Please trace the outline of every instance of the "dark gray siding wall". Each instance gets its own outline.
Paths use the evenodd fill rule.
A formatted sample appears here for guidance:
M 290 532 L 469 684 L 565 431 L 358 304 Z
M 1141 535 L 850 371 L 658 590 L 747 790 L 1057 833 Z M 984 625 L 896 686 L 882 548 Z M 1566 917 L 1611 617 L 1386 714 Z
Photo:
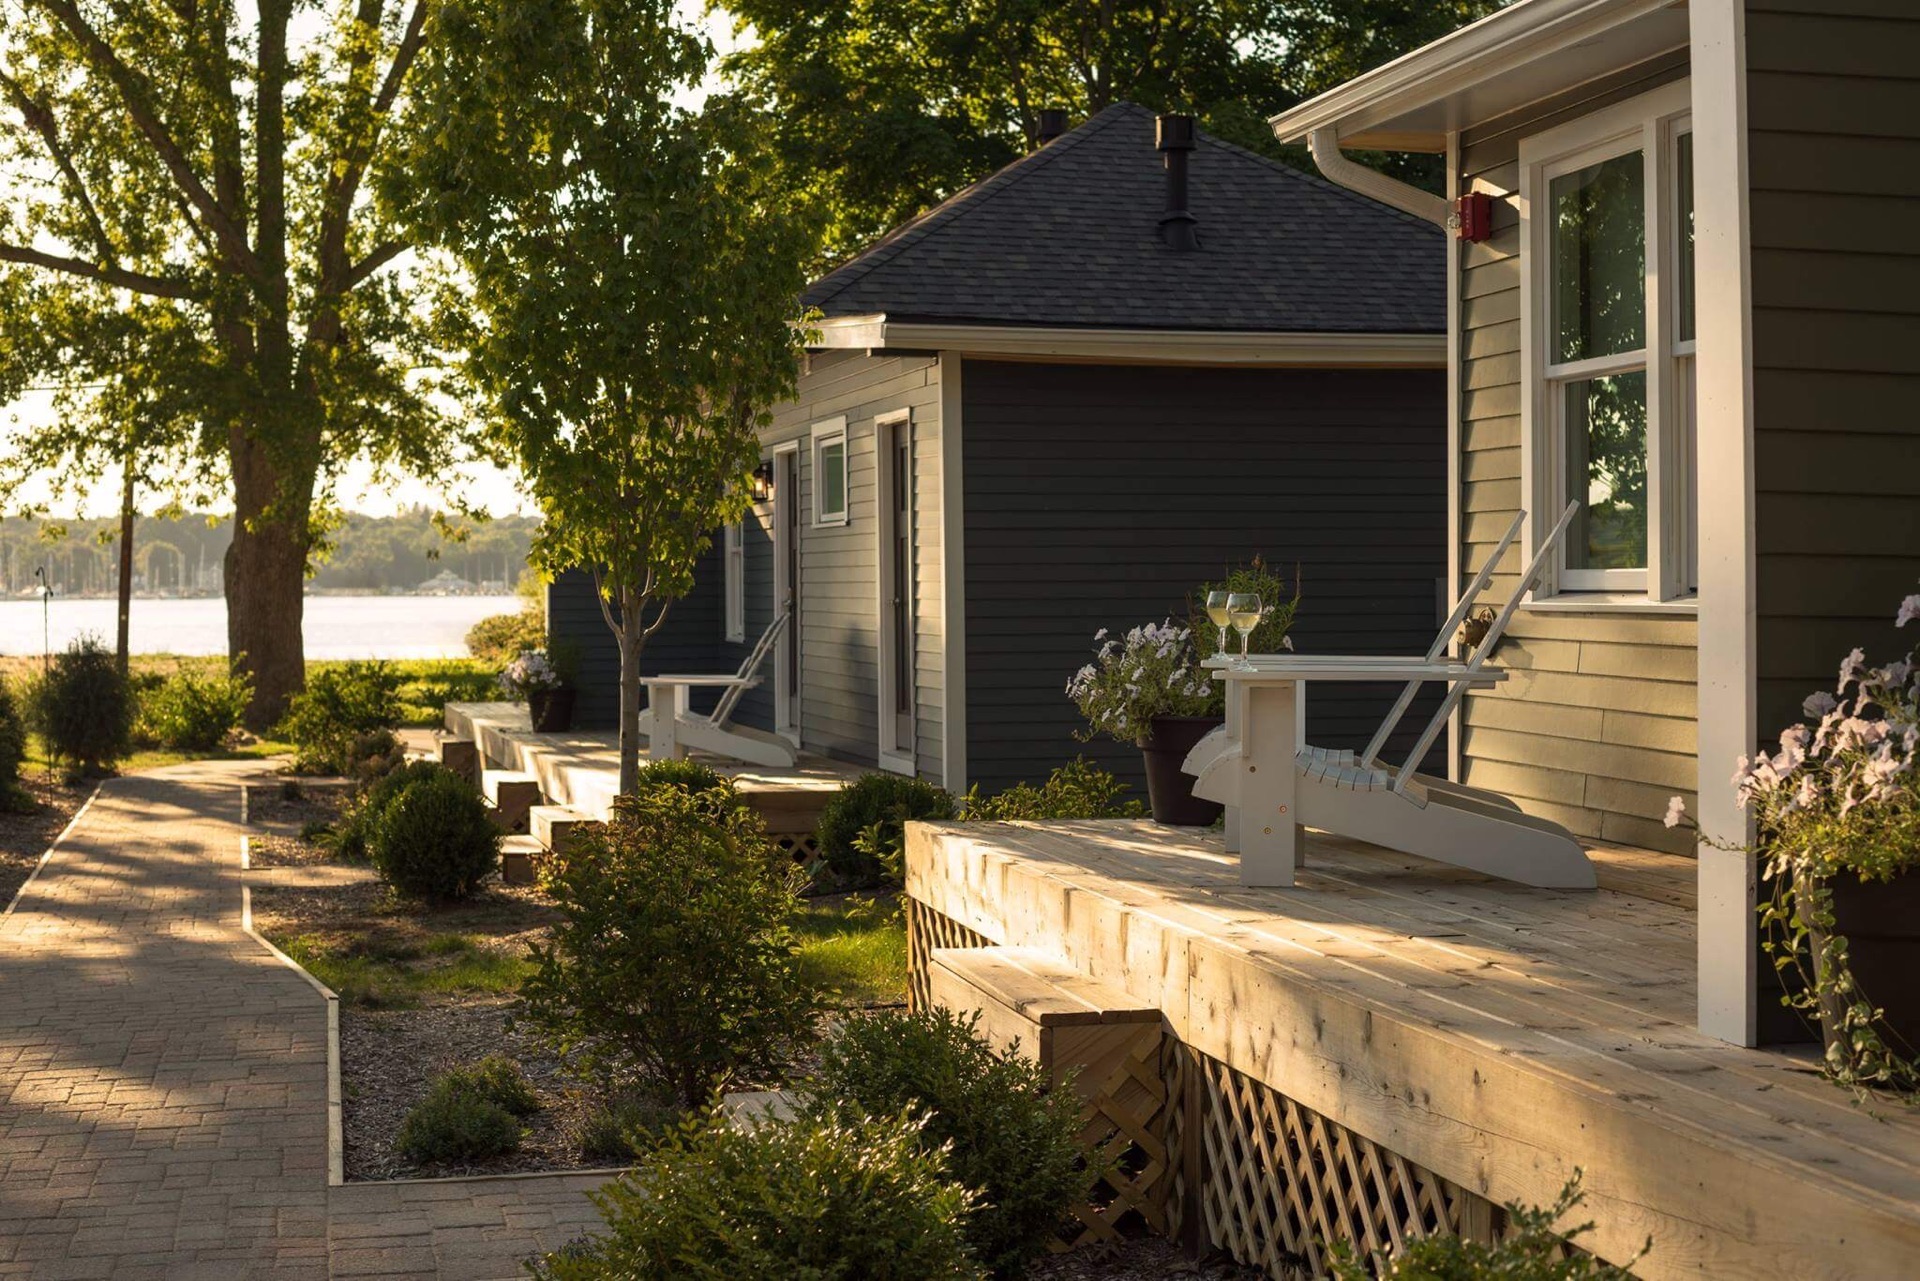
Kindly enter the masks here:
M 969 361 L 964 366 L 962 418 L 969 778 L 991 791 L 1017 781 L 1034 781 L 1082 751 L 1140 785 L 1140 754 L 1130 747 L 1074 741 L 1082 720 L 1062 691 L 1070 674 L 1088 660 L 1094 633 L 1181 614 L 1192 586 L 1257 553 L 1290 573 L 1298 562 L 1306 591 L 1294 637 L 1304 653 L 1424 653 L 1436 633 L 1440 581 L 1445 577 L 1445 377 L 1442 371 L 1279 371 Z M 1314 743 L 1364 747 L 1396 690 L 1315 685 L 1307 725 Z M 1409 717 L 1408 740 L 1432 711 L 1432 693 Z
M 671 608 L 666 625 L 649 641 L 641 663 L 644 673 L 729 673 L 737 669 L 771 616 L 771 586 L 763 587 L 756 599 L 752 579 L 756 559 L 770 583 L 770 556 L 764 531 L 752 521 L 746 524 L 748 569 L 747 644 L 734 645 L 724 642 L 721 553 L 718 539 L 697 567 L 694 593 Z M 579 569 L 560 574 L 548 588 L 547 601 L 549 637 L 573 649 L 578 666 L 575 726 L 582 729 L 606 729 L 618 725 L 618 648 L 597 604 L 592 576 Z M 734 719 L 756 726 L 770 727 L 771 698 L 756 688 L 744 697 Z M 710 711 L 718 691 L 694 691 L 695 710 Z
M 1752 0 L 1746 5 L 1754 364 L 1759 718 L 1763 738 L 1798 719 L 1805 694 L 1832 685 L 1839 660 L 1856 645 L 1878 662 L 1908 650 L 1916 638 L 1892 628 L 1892 611 L 1920 577 L 1920 314 L 1920 7 L 1907 0 Z

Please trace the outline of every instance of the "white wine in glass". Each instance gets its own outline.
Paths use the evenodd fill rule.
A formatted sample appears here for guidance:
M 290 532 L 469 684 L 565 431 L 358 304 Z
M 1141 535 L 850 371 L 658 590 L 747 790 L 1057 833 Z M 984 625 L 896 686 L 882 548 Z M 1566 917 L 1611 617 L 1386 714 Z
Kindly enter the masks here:
M 1230 624 L 1241 638 L 1240 664 L 1243 668 L 1249 666 L 1248 649 L 1251 634 L 1258 626 L 1263 616 L 1262 601 L 1257 593 L 1234 593 L 1229 596 L 1227 605 Z
M 1216 652 L 1224 657 L 1227 656 L 1227 636 L 1230 620 L 1228 605 L 1230 593 L 1224 590 L 1209 591 L 1206 602 L 1206 613 L 1208 618 L 1218 629 L 1218 643 Z

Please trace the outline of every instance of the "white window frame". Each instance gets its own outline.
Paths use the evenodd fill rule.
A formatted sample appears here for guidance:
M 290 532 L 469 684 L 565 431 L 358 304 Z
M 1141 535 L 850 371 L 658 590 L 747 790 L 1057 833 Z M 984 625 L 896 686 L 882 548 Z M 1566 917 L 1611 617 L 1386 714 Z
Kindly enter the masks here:
M 814 424 L 810 430 L 810 459 L 812 475 L 812 523 L 815 527 L 844 526 L 848 524 L 851 503 L 850 484 L 851 469 L 846 417 L 842 416 Z M 824 506 L 823 456 L 825 449 L 836 443 L 841 446 L 842 507 L 837 512 L 827 510 Z
M 1525 139 L 1519 144 L 1520 178 L 1522 492 L 1528 508 L 1526 540 L 1528 558 L 1565 505 L 1563 388 L 1572 381 L 1613 373 L 1645 371 L 1648 456 L 1648 566 L 1644 569 L 1569 570 L 1564 546 L 1533 595 L 1547 604 L 1668 606 L 1691 602 L 1690 564 L 1697 523 L 1682 388 L 1675 387 L 1693 348 L 1675 350 L 1674 240 L 1668 229 L 1676 225 L 1677 185 L 1674 179 L 1674 138 L 1690 129 L 1690 84 L 1681 80 Z M 1640 350 L 1552 366 L 1551 244 L 1550 189 L 1554 178 L 1633 151 L 1646 163 L 1644 230 L 1648 242 L 1645 344 Z
M 723 527 L 723 608 L 724 638 L 727 643 L 745 643 L 745 579 L 743 522 L 736 522 Z
M 901 433 L 907 433 L 910 445 L 914 422 L 910 407 L 876 415 L 874 426 L 876 473 L 876 557 L 877 651 L 879 655 L 876 691 L 876 710 L 878 726 L 878 762 L 883 769 L 907 775 L 917 774 L 916 745 L 911 734 L 901 743 L 892 706 L 897 663 L 914 667 L 915 603 L 911 596 L 902 606 L 895 606 L 892 594 L 899 531 L 893 506 L 895 455 Z M 908 621 L 907 653 L 895 653 L 895 608 L 905 609 Z M 913 524 L 918 512 L 917 495 L 909 489 L 907 514 L 910 555 L 917 555 L 918 541 Z M 911 711 L 917 734 L 918 707 Z

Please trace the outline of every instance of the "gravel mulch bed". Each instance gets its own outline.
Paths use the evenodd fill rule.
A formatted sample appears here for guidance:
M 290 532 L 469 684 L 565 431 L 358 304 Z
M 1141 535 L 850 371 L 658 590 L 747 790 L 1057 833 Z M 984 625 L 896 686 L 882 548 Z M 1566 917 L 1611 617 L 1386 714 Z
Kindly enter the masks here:
M 249 786 L 247 805 L 250 841 L 249 863 L 255 867 L 301 866 L 330 861 L 330 852 L 319 844 L 301 839 L 301 832 L 310 824 L 336 822 L 351 790 L 344 784 L 301 782 L 289 789 L 269 780 Z
M 1181 1278 L 1187 1281 L 1262 1281 L 1263 1271 L 1242 1266 L 1221 1255 L 1196 1261 L 1187 1259 L 1175 1243 L 1157 1237 L 1128 1242 L 1091 1246 L 1060 1255 L 1047 1256 L 1029 1268 L 1028 1281 L 1161 1281 L 1166 1278 Z
M 0 813 L 0 911 L 4 909 L 31 874 L 50 845 L 93 791 L 91 783 L 69 787 L 40 775 L 22 777 L 20 787 L 35 803 L 34 808 L 27 813 Z
M 607 1162 L 583 1160 L 572 1133 L 593 1109 L 592 1100 L 562 1071 L 558 1062 L 524 1028 L 509 1031 L 508 1024 L 515 997 L 455 997 L 403 1011 L 342 1010 L 341 1065 L 344 1093 L 343 1130 L 347 1178 L 354 1180 L 572 1170 L 604 1167 Z M 437 1075 L 498 1052 L 516 1060 L 544 1107 L 524 1121 L 527 1132 L 517 1153 L 472 1165 L 412 1166 L 393 1153 L 392 1140 L 408 1111 L 425 1095 Z

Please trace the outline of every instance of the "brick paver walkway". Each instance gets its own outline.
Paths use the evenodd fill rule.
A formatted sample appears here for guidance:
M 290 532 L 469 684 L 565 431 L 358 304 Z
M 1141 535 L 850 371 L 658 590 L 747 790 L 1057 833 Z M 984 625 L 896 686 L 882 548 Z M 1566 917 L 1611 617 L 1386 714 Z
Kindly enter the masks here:
M 109 782 L 0 926 L 0 1277 L 101 1279 L 146 1278 L 436 1276 L 469 1279 L 518 1276 L 521 1259 L 580 1235 L 597 1221 L 584 1192 L 600 1180 L 584 1176 L 328 1186 L 326 1005 L 306 980 L 263 949 L 240 925 L 239 782 L 259 767 L 233 763 L 190 765 Z

